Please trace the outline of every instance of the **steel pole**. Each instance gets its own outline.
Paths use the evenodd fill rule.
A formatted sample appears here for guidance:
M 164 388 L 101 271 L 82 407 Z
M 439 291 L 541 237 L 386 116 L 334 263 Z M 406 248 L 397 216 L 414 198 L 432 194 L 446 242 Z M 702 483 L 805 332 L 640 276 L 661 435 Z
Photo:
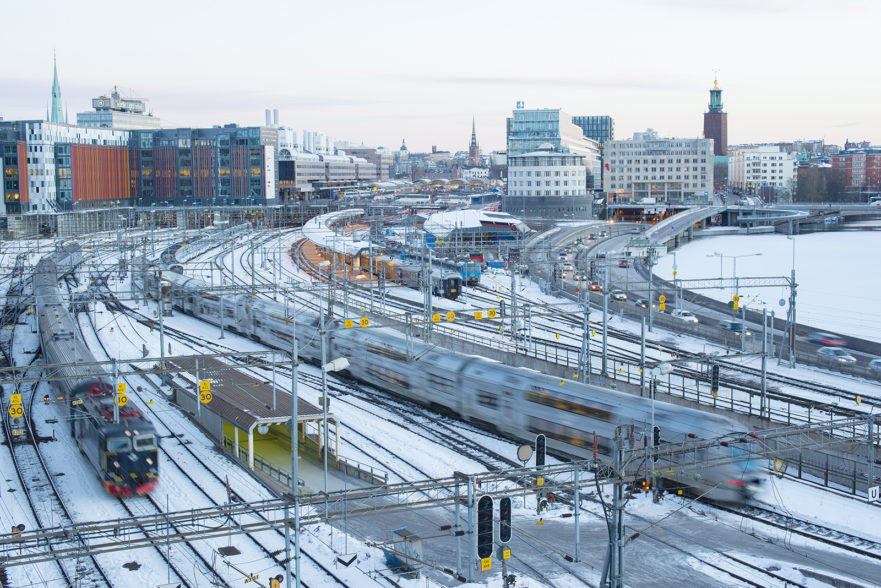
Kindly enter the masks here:
M 641 337 L 640 360 L 640 396 L 645 397 L 645 364 L 646 342 L 646 322 L 645 317 L 642 317 L 641 322 Z
M 301 584 L 300 575 L 300 536 L 299 521 L 300 509 L 298 467 L 299 454 L 298 431 L 298 342 L 296 336 L 296 320 L 292 319 L 293 328 L 292 343 L 293 348 L 292 355 L 291 387 L 292 407 L 291 454 L 291 469 L 292 473 L 291 484 L 294 497 L 294 556 L 296 588 L 300 588 Z
M 760 415 L 764 417 L 766 406 L 767 372 L 766 368 L 767 350 L 767 309 L 763 308 L 762 319 L 763 319 L 762 338 L 762 345 L 761 368 L 762 372 L 761 377 L 761 406 Z M 744 321 L 743 330 L 745 332 L 746 326 Z M 768 417 L 770 417 L 770 410 L 768 410 Z
M 468 570 L 467 577 L 469 583 L 473 581 L 475 563 L 475 537 L 473 525 L 474 525 L 474 483 L 472 475 L 467 477 L 467 495 L 468 519 L 467 523 L 468 545 L 468 554 L 466 558 Z

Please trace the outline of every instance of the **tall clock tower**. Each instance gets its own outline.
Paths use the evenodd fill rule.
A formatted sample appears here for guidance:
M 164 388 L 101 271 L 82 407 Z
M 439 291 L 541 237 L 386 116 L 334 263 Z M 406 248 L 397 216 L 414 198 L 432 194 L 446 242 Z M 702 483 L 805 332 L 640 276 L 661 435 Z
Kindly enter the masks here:
M 708 110 L 704 115 L 704 137 L 714 139 L 714 156 L 723 156 L 727 155 L 727 113 L 724 111 L 721 96 L 722 91 L 719 87 L 717 77 L 715 77 L 713 87 L 710 91 L 710 101 L 708 106 Z

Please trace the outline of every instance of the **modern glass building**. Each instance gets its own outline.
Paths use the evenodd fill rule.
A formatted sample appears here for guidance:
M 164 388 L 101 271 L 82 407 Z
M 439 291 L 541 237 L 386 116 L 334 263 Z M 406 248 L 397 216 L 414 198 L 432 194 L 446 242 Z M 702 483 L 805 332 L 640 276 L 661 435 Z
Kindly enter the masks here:
M 582 129 L 584 135 L 589 138 L 602 144 L 614 139 L 614 121 L 612 117 L 607 115 L 595 115 L 593 116 L 573 116 L 572 122 Z

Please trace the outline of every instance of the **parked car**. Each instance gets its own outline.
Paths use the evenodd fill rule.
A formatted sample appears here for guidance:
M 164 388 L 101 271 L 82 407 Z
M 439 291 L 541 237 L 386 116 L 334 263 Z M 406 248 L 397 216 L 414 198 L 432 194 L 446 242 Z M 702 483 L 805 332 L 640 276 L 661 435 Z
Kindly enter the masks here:
M 613 301 L 624 303 L 627 299 L 627 295 L 623 291 L 619 290 L 613 290 L 610 294 Z
M 848 364 L 856 363 L 856 358 L 851 355 L 848 351 L 839 347 L 822 347 L 818 350 L 818 354 L 822 357 L 839 363 Z
M 739 321 L 731 320 L 720 321 L 720 328 L 731 332 L 739 335 L 745 330 L 745 326 L 743 322 Z M 745 334 L 750 335 L 750 333 L 747 329 Z
M 643 308 L 649 308 L 649 300 L 644 298 L 639 298 L 634 301 L 635 305 L 639 306 Z
M 816 332 L 808 335 L 807 337 L 808 341 L 818 345 L 827 346 L 846 346 L 847 344 L 846 340 L 837 335 L 823 332 Z
M 868 365 L 870 371 L 877 376 L 881 376 L 881 358 L 877 358 L 870 361 Z
M 673 317 L 688 323 L 696 324 L 699 322 L 697 317 L 691 311 L 685 310 L 674 310 L 670 313 Z

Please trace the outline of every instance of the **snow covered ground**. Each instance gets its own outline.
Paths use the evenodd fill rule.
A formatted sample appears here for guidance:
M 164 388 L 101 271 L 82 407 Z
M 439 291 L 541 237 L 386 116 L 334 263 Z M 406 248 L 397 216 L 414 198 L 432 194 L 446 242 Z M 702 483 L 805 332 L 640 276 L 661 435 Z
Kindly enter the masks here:
M 881 248 L 881 231 L 843 231 L 814 233 L 795 236 L 794 241 L 783 235 L 774 234 L 718 236 L 698 239 L 677 249 L 675 255 L 679 279 L 719 278 L 721 273 L 726 278 L 734 277 L 735 260 L 729 256 L 741 256 L 736 261 L 737 277 L 791 276 L 794 243 L 797 290 L 797 322 L 838 333 L 878 341 L 881 330 L 881 311 L 878 307 L 878 294 L 881 290 L 881 272 L 877 271 L 877 253 Z M 764 306 L 778 314 L 785 314 L 786 306 L 780 307 L 777 300 L 783 299 L 788 302 L 788 288 L 742 289 L 740 295 L 752 309 Z M 668 280 L 673 280 L 674 254 L 662 258 L 655 269 L 656 275 Z M 703 295 L 727 302 L 731 299 L 732 291 L 702 290 Z M 716 252 L 726 256 L 720 259 Z

